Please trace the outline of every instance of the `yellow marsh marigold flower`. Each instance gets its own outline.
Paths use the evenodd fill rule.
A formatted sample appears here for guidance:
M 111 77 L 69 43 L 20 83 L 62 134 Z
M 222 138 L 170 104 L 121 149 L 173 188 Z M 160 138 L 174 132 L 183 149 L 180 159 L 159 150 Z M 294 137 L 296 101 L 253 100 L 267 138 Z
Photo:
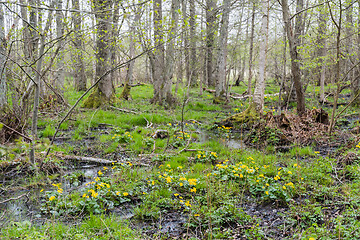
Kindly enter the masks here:
M 288 174 L 292 174 L 292 172 L 290 171 L 288 171 Z
M 191 205 L 189 201 L 186 201 L 185 204 L 187 207 L 191 207 Z
M 180 186 L 184 186 L 183 185 L 182 181 L 181 183 L 179 183 Z
M 173 195 L 176 197 L 180 195 L 177 193 Z
M 118 192 L 117 190 L 116 195 L 118 195 L 119 197 L 120 193 L 119 190 Z
M 190 190 L 190 191 L 196 193 L 196 188 L 195 187 L 191 189 Z
M 287 187 L 283 186 L 283 189 L 286 190 L 286 188 Z
M 45 189 L 41 189 L 40 192 L 43 192 L 44 190 Z
M 105 170 L 109 169 L 108 168 L 104 166 L 103 169 Z
M 55 198 L 55 196 L 52 196 L 48 199 L 51 201 L 53 201 Z
M 63 189 L 62 188 L 58 188 L 57 192 L 61 193 L 59 194 L 63 193 Z
M 94 191 L 92 193 L 92 197 L 96 198 L 98 195 L 98 193 Z
M 98 175 L 102 175 L 103 174 L 100 169 L 98 172 Z
M 128 196 L 129 195 L 126 191 L 125 193 L 124 191 L 123 196 Z
M 182 177 L 181 176 L 179 180 L 182 181 L 184 181 L 185 180 L 186 182 L 186 178 Z
M 169 175 L 166 179 L 167 183 L 171 183 L 171 177 Z
M 269 193 L 268 191 L 265 192 L 267 196 Z
M 84 199 L 87 195 L 88 194 L 83 194 L 82 196 Z
M 189 185 L 196 185 L 197 183 L 197 179 L 188 179 Z

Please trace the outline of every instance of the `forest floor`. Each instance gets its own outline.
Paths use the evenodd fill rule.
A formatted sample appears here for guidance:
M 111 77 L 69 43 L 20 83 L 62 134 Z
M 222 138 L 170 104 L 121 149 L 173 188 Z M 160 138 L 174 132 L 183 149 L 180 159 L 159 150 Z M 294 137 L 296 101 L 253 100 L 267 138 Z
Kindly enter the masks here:
M 168 110 L 148 103 L 152 95 L 152 88 L 149 84 L 132 88 L 132 100 L 119 102 L 113 108 L 78 109 L 63 123 L 48 156 L 44 156 L 59 120 L 65 115 L 66 109 L 58 105 L 42 106 L 38 128 L 41 137 L 36 146 L 38 173 L 28 160 L 29 144 L 24 138 L 0 147 L 0 239 L 224 239 L 360 239 L 360 163 L 359 112 L 357 107 L 349 107 L 340 117 L 332 134 L 327 134 L 327 124 L 319 123 L 314 116 L 321 106 L 313 100 L 318 89 L 314 88 L 307 97 L 308 114 L 303 119 L 296 116 L 292 107 L 285 111 L 285 119 L 277 116 L 278 97 L 269 95 L 265 100 L 265 115 L 257 124 L 249 125 L 242 124 L 235 128 L 215 124 L 234 114 L 244 111 L 248 106 L 248 100 L 232 100 L 228 103 L 220 105 L 212 104 L 212 94 L 205 92 L 200 96 L 197 89 L 192 89 L 185 102 L 183 89 L 178 90 L 178 107 Z M 81 94 L 69 89 L 65 97 L 71 106 Z M 350 94 L 344 93 L 339 102 L 346 104 L 350 99 Z M 232 87 L 231 92 L 242 94 L 245 87 Z M 277 93 L 277 87 L 267 86 L 267 94 Z M 331 112 L 331 106 L 323 106 L 326 112 Z M 117 95 L 121 94 L 121 88 L 117 88 Z M 345 106 L 340 104 L 338 112 Z

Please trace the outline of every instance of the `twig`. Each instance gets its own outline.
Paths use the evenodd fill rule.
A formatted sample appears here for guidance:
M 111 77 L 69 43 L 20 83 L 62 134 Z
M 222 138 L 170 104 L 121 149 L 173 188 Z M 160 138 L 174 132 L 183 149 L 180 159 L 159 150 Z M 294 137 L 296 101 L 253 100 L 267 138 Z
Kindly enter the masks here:
M 144 128 L 148 128 L 152 126 L 153 125 L 151 121 L 150 123 L 145 117 L 143 117 L 146 121 L 147 122 L 147 126 Z
M 111 237 L 110 239 L 114 238 L 113 237 L 112 234 L 110 230 L 101 217 L 100 218 L 100 219 L 105 226 L 109 233 Z
M 123 112 L 129 113 L 138 114 L 137 112 L 131 110 L 116 108 L 118 107 L 108 106 L 111 108 L 115 110 L 117 110 Z
M 23 194 L 17 197 L 11 198 L 5 200 L 0 202 L 0 204 L 4 204 L 5 203 L 13 200 L 17 200 L 27 195 L 29 193 L 24 193 L 26 194 Z
M 191 139 L 191 135 L 187 142 L 186 146 L 181 150 L 177 153 L 179 154 L 184 151 L 186 151 L 187 147 L 190 145 Z
M 31 141 L 33 140 L 29 137 L 23 134 L 12 128 L 8 126 L 2 122 L 0 122 L 0 124 L 1 124 L 10 130 L 14 131 L 14 132 L 30 141 Z

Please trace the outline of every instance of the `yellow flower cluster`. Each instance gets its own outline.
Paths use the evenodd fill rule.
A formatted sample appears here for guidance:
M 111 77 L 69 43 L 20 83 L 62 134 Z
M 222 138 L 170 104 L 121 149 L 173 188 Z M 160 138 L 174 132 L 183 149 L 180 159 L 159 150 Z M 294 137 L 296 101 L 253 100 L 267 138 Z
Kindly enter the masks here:
M 57 183 L 59 184 L 51 184 L 54 186 L 58 188 L 57 191 L 58 193 L 62 194 L 63 193 L 63 189 L 59 186 L 61 186 L 61 183 Z M 51 199 L 50 201 L 52 201 Z
M 190 185 L 196 185 L 197 183 L 197 179 L 188 179 L 189 186 Z
M 95 190 L 91 189 L 89 189 L 88 192 L 91 193 L 91 197 L 96 198 L 98 195 L 97 191 L 96 193 Z M 87 197 L 86 195 L 85 197 Z M 83 196 L 84 198 L 84 195 Z

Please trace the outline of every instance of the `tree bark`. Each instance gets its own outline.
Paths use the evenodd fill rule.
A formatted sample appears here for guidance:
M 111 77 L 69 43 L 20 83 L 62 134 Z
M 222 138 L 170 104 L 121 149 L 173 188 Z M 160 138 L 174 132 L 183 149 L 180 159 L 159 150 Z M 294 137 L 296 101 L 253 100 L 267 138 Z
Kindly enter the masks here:
M 158 103 L 158 104 L 166 107 L 170 106 L 174 103 L 174 99 L 172 98 L 171 91 L 171 82 L 168 82 L 165 75 L 165 54 L 163 34 L 162 15 L 162 0 L 154 0 L 153 5 L 154 38 L 155 48 L 155 53 L 151 53 L 152 64 L 152 69 L 154 84 L 153 82 L 154 88 L 154 95 L 151 101 L 153 103 Z
M 31 130 L 33 142 L 31 144 L 30 156 L 29 156 L 31 164 L 35 164 L 35 152 L 34 145 L 35 147 L 35 142 L 37 139 L 37 133 L 38 111 L 39 103 L 41 84 L 41 73 L 43 58 L 45 47 L 45 43 L 47 32 L 49 31 L 52 21 L 52 11 L 50 11 L 49 14 L 44 30 L 41 35 L 40 38 L 41 39 L 40 44 L 39 55 L 40 57 L 37 62 L 36 69 L 36 75 L 34 81 L 35 81 L 34 86 L 35 86 L 34 97 L 33 113 L 32 118 L 32 123 Z M 55 0 L 53 0 L 50 5 L 51 10 L 53 8 L 55 4 Z
M 226 63 L 227 51 L 228 29 L 229 21 L 230 5 L 231 1 L 229 0 L 224 0 L 223 5 L 223 11 L 220 30 L 219 41 L 219 50 L 217 58 L 217 63 L 215 71 L 216 90 L 214 102 L 225 100 L 226 100 Z
M 190 34 L 189 38 L 190 44 L 190 77 L 189 81 L 191 86 L 195 86 L 197 83 L 197 77 L 196 60 L 197 62 L 196 53 L 196 46 L 195 27 L 195 0 L 189 0 L 190 10 L 189 8 L 190 16 L 189 22 L 190 26 Z
M 6 60 L 6 47 L 5 30 L 4 26 L 5 26 L 4 22 L 5 20 L 4 15 L 3 6 L 0 6 L 0 112 L 3 107 L 7 105 L 7 99 L 6 95 L 7 93 L 6 72 L 6 68 L 5 64 Z
M 259 77 L 256 83 L 253 100 L 256 110 L 260 113 L 264 112 L 263 111 L 264 104 L 265 82 L 266 59 L 267 44 L 268 26 L 268 1 L 266 0 L 262 0 L 262 14 L 263 14 L 262 18 L 261 33 L 260 42 L 259 63 Z
M 255 3 L 253 3 L 252 13 L 251 22 L 251 27 L 250 40 L 249 57 L 249 64 L 248 89 L 247 91 L 249 95 L 251 95 L 252 75 L 253 57 L 253 51 L 254 33 L 255 23 L 254 25 L 255 17 Z
M 321 103 L 325 101 L 325 91 L 326 63 L 325 59 L 326 53 L 326 41 L 325 37 L 326 29 L 326 17 L 324 11 L 324 7 L 320 9 L 319 18 L 318 42 L 319 50 L 318 55 L 320 59 L 320 65 L 319 69 L 320 75 L 319 81 L 320 85 L 320 96 L 319 100 Z
M 123 90 L 121 94 L 121 98 L 128 100 L 130 96 L 131 87 L 133 75 L 134 63 L 135 65 L 135 60 L 131 61 L 130 61 L 127 67 L 127 71 L 125 79 L 125 82 Z M 138 10 L 135 14 L 134 20 L 131 24 L 129 35 L 130 36 L 129 57 L 131 60 L 134 56 L 135 52 L 135 45 L 136 41 L 134 37 L 135 33 L 136 35 L 135 28 L 139 21 L 141 16 Z
M 87 81 L 85 71 L 85 67 L 83 59 L 83 45 L 81 29 L 82 29 L 82 22 L 81 17 L 78 11 L 80 10 L 79 1 L 80 0 L 72 0 L 72 5 L 74 10 L 77 10 L 72 13 L 73 28 L 74 30 L 74 35 L 73 44 L 75 48 L 74 74 L 73 76 L 74 78 L 75 87 L 76 91 L 86 91 L 87 87 L 86 88 Z
M 301 117 L 305 112 L 305 99 L 301 79 L 301 74 L 299 60 L 300 62 L 300 57 L 297 49 L 299 41 L 299 37 L 300 33 L 299 30 L 301 30 L 301 25 L 302 21 L 301 14 L 297 14 L 296 18 L 295 31 L 291 24 L 289 7 L 287 1 L 288 0 L 282 0 L 283 21 L 284 21 L 289 43 L 289 48 L 291 59 L 291 69 L 294 85 L 296 91 L 297 99 L 297 112 Z M 297 0 L 297 13 L 301 10 L 303 6 L 302 0 Z
M 164 79 L 165 81 L 163 87 L 163 94 L 162 98 L 165 99 L 168 104 L 171 102 L 171 104 L 175 102 L 174 96 L 172 95 L 171 90 L 172 81 L 174 73 L 175 63 L 175 47 L 177 27 L 179 19 L 179 15 L 178 12 L 180 7 L 180 3 L 179 0 L 172 0 L 171 13 L 171 22 L 168 37 L 168 41 L 166 54 L 164 74 Z
M 110 41 L 109 36 L 111 31 L 110 18 L 111 14 L 108 13 L 111 12 L 112 2 L 111 0 L 93 0 L 94 7 L 97 26 L 96 51 L 95 58 L 96 56 L 96 67 L 95 74 L 96 80 L 103 76 L 106 72 L 110 70 L 111 66 L 110 62 L 111 60 Z M 115 93 L 115 89 L 110 74 L 108 74 L 99 82 L 97 87 L 93 93 L 88 97 L 83 106 L 87 108 L 96 108 L 103 104 L 108 103 L 112 101 Z
M 55 88 L 59 94 L 63 95 L 64 85 L 64 60 L 63 53 L 62 49 L 59 52 L 57 62 L 57 69 L 55 83 Z M 62 11 L 60 10 L 56 10 L 56 35 L 58 39 L 59 39 L 57 44 L 59 48 L 63 47 L 64 41 L 62 38 L 64 34 L 64 15 Z M 63 0 L 57 0 L 57 4 L 56 8 L 58 9 L 62 9 L 63 7 Z
M 215 32 L 216 12 L 215 14 L 216 2 L 213 0 L 206 0 L 206 53 L 206 61 L 207 69 L 206 73 L 207 77 L 207 85 L 210 86 L 215 86 L 215 83 L 213 75 L 213 53 L 215 45 Z

